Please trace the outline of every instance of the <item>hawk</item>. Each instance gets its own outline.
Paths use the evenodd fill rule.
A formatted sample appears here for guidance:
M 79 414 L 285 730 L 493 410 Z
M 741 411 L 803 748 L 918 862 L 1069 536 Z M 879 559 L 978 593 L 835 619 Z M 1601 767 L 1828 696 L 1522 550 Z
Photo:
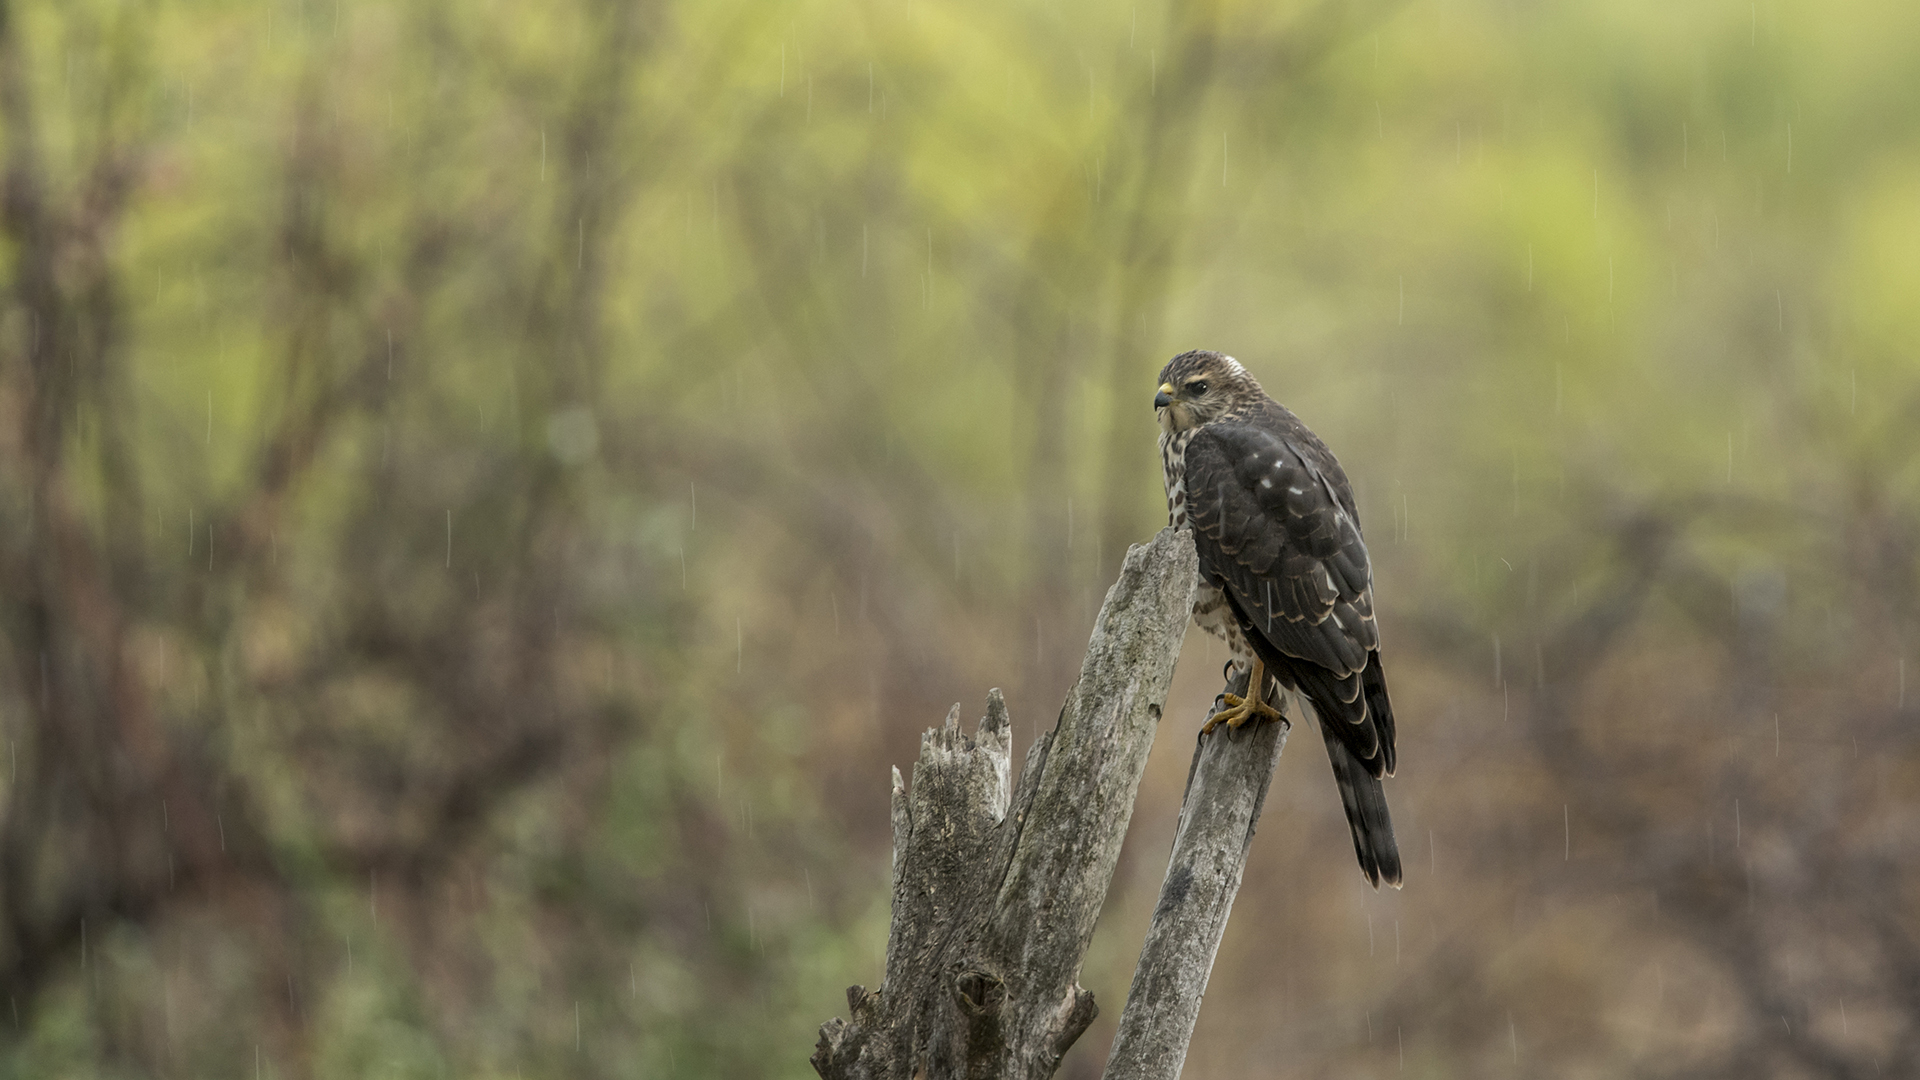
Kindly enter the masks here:
M 1191 528 L 1198 554 L 1199 580 L 1192 613 L 1197 626 L 1228 643 L 1234 671 L 1248 673 L 1248 698 L 1228 694 L 1201 734 L 1224 722 L 1233 730 L 1255 718 L 1282 719 L 1282 712 L 1267 703 L 1270 681 L 1296 718 L 1303 700 L 1318 719 L 1362 869 L 1373 886 L 1402 884 L 1402 869 L 1381 781 L 1395 768 L 1394 722 L 1380 657 L 1370 567 L 1349 482 L 1331 450 L 1290 411 L 1268 397 L 1256 379 L 1232 357 L 1209 351 L 1189 351 L 1164 366 L 1154 401 L 1171 524 Z

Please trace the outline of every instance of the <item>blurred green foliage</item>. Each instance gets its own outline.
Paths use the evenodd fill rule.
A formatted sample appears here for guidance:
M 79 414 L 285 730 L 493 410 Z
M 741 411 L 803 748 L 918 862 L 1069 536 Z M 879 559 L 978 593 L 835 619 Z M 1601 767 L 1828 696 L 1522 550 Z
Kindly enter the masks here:
M 1920 597 L 1920 12 L 1898 4 L 1084 3 L 297 0 L 0 4 L 5 310 L 0 315 L 0 568 L 7 654 L 0 706 L 13 760 L 0 835 L 1 1074 L 21 1076 L 794 1076 L 846 983 L 877 981 L 886 923 L 886 774 L 953 702 L 1006 686 L 1022 744 L 1055 709 L 1120 554 L 1165 520 L 1148 405 L 1158 364 L 1190 346 L 1234 353 L 1338 451 L 1361 494 L 1407 743 L 1390 793 L 1411 870 L 1403 896 L 1363 896 L 1311 745 L 1288 757 L 1199 1031 L 1188 1075 L 1866 1075 L 1920 1067 L 1912 802 L 1920 787 L 1905 680 Z M 1195 638 L 1087 980 L 1107 1011 L 1067 1069 L 1095 1075 L 1161 868 L 1186 751 L 1220 661 Z

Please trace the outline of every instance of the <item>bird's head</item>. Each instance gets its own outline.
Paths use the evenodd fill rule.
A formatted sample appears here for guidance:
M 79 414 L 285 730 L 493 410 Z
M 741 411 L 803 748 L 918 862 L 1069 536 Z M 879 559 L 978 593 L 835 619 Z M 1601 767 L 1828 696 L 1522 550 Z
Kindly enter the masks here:
M 1198 427 L 1234 414 L 1260 400 L 1264 393 L 1256 379 L 1233 358 L 1217 352 L 1194 350 L 1175 356 L 1160 372 L 1160 382 L 1154 401 L 1156 416 L 1163 431 L 1175 433 Z

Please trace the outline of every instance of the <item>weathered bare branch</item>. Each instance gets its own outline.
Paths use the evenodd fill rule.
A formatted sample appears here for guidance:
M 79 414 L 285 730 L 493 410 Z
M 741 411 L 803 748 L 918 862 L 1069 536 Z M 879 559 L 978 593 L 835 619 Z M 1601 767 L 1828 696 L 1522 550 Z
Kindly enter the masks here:
M 1180 1074 L 1212 966 L 1241 880 L 1249 847 L 1288 729 L 1274 722 L 1238 734 L 1223 728 L 1198 740 L 1167 871 L 1104 1075 L 1117 1080 L 1170 1080 Z M 1228 689 L 1243 695 L 1246 676 L 1242 672 Z

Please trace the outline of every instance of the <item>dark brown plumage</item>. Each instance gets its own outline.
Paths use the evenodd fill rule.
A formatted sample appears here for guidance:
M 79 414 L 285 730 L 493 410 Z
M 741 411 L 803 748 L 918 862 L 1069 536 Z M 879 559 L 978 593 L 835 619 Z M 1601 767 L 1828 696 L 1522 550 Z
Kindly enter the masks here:
M 1363 872 L 1373 884 L 1401 885 L 1403 875 L 1381 782 L 1395 767 L 1394 720 L 1380 659 L 1370 566 L 1350 486 L 1334 454 L 1291 412 L 1271 399 L 1239 362 L 1218 353 L 1195 350 L 1176 357 L 1164 367 L 1155 403 L 1171 521 L 1193 530 L 1201 570 L 1193 617 L 1202 628 L 1226 640 L 1238 666 L 1265 670 L 1292 701 L 1311 704 L 1321 727 Z M 1235 726 L 1266 708 L 1256 700 L 1230 712 Z

